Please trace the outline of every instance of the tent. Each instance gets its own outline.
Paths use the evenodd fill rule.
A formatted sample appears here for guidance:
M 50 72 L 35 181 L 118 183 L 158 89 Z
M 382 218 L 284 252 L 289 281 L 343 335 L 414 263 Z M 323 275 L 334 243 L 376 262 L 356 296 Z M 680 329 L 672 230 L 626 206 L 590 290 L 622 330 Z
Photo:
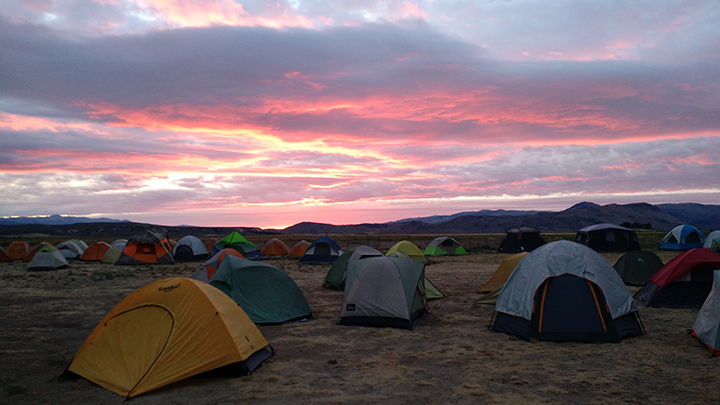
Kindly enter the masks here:
M 227 248 L 220 251 L 199 266 L 190 277 L 191 278 L 202 281 L 207 283 L 214 275 L 227 255 L 241 258 L 245 257 L 235 249 Z
M 117 246 L 112 245 L 106 252 L 101 261 L 102 263 L 113 264 L 119 259 L 122 254 L 122 249 Z
M 168 250 L 169 243 L 163 230 L 156 229 L 154 230 L 148 230 L 135 235 L 129 239 L 120 256 L 115 263 L 117 265 L 158 264 L 174 264 L 174 259 L 172 255 L 172 250 Z
M 427 262 L 422 250 L 412 242 L 405 240 L 399 242 L 394 245 L 386 252 L 386 256 L 392 256 L 395 252 L 399 252 L 407 254 L 412 260 L 423 263 Z
M 173 256 L 176 261 L 200 261 L 208 259 L 208 251 L 204 243 L 200 239 L 193 235 L 186 235 L 179 240 L 173 249 Z
M 9 262 L 13 261 L 13 260 L 1 246 L 0 248 L 0 262 Z
M 704 235 L 696 228 L 690 225 L 678 225 L 669 232 L 664 237 L 660 246 L 660 250 L 673 250 L 684 251 L 697 248 L 702 248 L 705 241 Z
M 285 243 L 280 240 L 276 238 L 272 238 L 265 243 L 261 249 L 261 253 L 265 255 L 274 256 L 285 256 L 289 254 L 290 250 Z
M 635 297 L 644 302 L 647 306 L 658 307 L 700 307 L 712 288 L 712 271 L 720 268 L 720 254 L 706 248 L 699 248 L 686 251 L 673 258 L 652 276 L 645 286 L 636 292 Z
M 703 247 L 708 248 L 712 248 L 712 244 L 716 239 L 720 239 L 720 230 L 716 230 L 711 232 L 706 236 L 703 246 Z
M 614 269 L 604 257 L 582 244 L 561 240 L 544 245 L 534 250 L 521 261 L 507 280 L 499 295 L 491 324 L 491 330 L 517 336 L 527 340 L 609 342 L 618 342 L 623 338 L 644 333 L 636 305 L 630 293 Z
M 464 255 L 468 252 L 462 247 L 458 241 L 451 237 L 446 236 L 442 236 L 434 239 L 430 242 L 423 252 L 427 256 L 459 255 Z
M 215 243 L 210 253 L 213 255 L 225 248 L 232 248 L 243 254 L 246 258 L 251 260 L 262 259 L 264 256 L 256 246 L 234 229 L 233 231 L 220 240 Z
M 44 271 L 57 270 L 69 266 L 69 264 L 61 252 L 55 247 L 49 244 L 45 244 L 40 246 L 33 256 L 28 265 L 28 270 L 33 271 Z
M 346 284 L 338 323 L 344 325 L 385 326 L 413 329 L 416 322 L 428 312 L 424 283 L 424 263 L 399 258 L 385 257 L 372 257 L 351 262 L 348 268 Z
M 326 275 L 323 286 L 325 288 L 339 290 L 344 290 L 345 285 L 346 273 L 349 263 L 353 261 L 369 257 L 374 257 L 383 256 L 383 254 L 378 250 L 368 246 L 356 246 L 342 253 L 336 261 L 332 265 Z
M 111 247 L 117 247 L 122 251 L 126 245 L 127 245 L 128 241 L 127 239 L 117 239 L 113 241 L 110 244 Z
M 205 241 L 204 242 L 205 246 L 209 253 L 210 255 L 212 251 L 212 249 L 217 241 L 219 241 L 215 238 L 211 238 Z
M 156 281 L 137 290 L 126 297 L 103 318 L 78 350 L 65 373 L 78 375 L 120 395 L 130 398 L 200 373 L 222 367 L 233 374 L 249 374 L 273 355 L 273 351 L 257 327 L 237 304 L 216 288 L 196 280 L 178 277 Z
M 720 238 L 715 238 L 717 239 L 714 239 L 711 245 L 711 247 L 710 249 L 716 252 L 719 252 L 720 254 Z
M 299 260 L 298 264 L 321 263 L 332 263 L 339 258 L 339 257 L 343 252 L 338 244 L 334 240 L 327 236 L 321 236 L 312 243 L 309 246 L 304 254 Z
M 305 240 L 300 240 L 302 241 L 297 242 L 290 251 L 288 255 L 288 257 L 295 258 L 300 258 L 305 254 L 307 250 L 311 243 Z
M 696 317 L 691 333 L 696 338 L 706 345 L 710 349 L 713 356 L 720 355 L 720 269 L 713 271 L 713 284 L 711 290 L 699 311 Z
M 22 260 L 25 262 L 31 262 L 37 252 L 42 248 L 46 246 L 52 246 L 56 251 L 57 249 L 54 245 L 44 241 L 36 245 L 31 248 L 28 253 L 24 256 Z
M 108 243 L 100 241 L 92 244 L 86 249 L 85 249 L 80 257 L 80 260 L 85 261 L 101 261 L 107 252 L 111 247 Z
M 529 252 L 521 252 L 509 256 L 503 259 L 491 277 L 487 282 L 477 289 L 477 292 L 482 293 L 488 293 L 498 288 L 503 286 L 510 275 L 523 258 L 527 256 Z
M 542 237 L 539 229 L 527 227 L 521 227 L 519 228 L 513 228 L 506 231 L 506 235 L 498 251 L 502 253 L 517 253 L 526 251 L 530 252 L 546 243 Z
M 88 246 L 83 242 L 79 240 L 67 240 L 56 245 L 56 247 L 66 259 L 79 259 L 84 251 Z
M 276 324 L 310 319 L 312 315 L 309 305 L 300 289 L 290 276 L 280 269 L 267 263 L 255 262 L 232 256 L 226 256 L 217 271 L 210 280 L 209 284 L 217 288 L 234 300 L 246 313 L 255 324 Z
M 626 285 L 643 286 L 659 269 L 663 267 L 663 262 L 655 253 L 648 251 L 639 251 L 629 251 L 619 258 L 613 267 L 614 267 Z
M 631 229 L 607 223 L 603 223 L 585 227 L 577 231 L 576 236 L 576 242 L 583 244 L 599 252 L 616 252 L 640 250 L 639 241 L 635 231 Z
M 21 260 L 29 253 L 30 249 L 29 244 L 24 241 L 15 241 L 10 244 L 6 250 L 6 252 L 12 260 Z

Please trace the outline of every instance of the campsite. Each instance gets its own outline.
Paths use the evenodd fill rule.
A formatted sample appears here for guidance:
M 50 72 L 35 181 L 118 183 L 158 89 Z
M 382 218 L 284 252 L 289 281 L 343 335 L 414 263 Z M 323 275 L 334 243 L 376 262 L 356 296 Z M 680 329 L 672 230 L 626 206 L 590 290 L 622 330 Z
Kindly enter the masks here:
M 476 290 L 491 278 L 501 261 L 513 254 L 497 252 L 504 235 L 496 234 L 452 235 L 469 254 L 429 256 L 424 273 L 447 298 L 428 301 L 429 313 L 411 329 L 338 325 L 343 292 L 322 287 L 331 263 L 300 264 L 297 258 L 270 255 L 260 262 L 282 269 L 294 280 L 306 298 L 314 318 L 303 322 L 257 326 L 275 353 L 249 376 L 231 377 L 210 373 L 188 378 L 132 398 L 135 403 L 215 404 L 234 403 L 560 403 L 717 403 L 720 399 L 720 358 L 711 358 L 709 349 L 689 334 L 699 308 L 673 308 L 637 306 L 646 334 L 626 338 L 617 343 L 595 343 L 528 341 L 488 329 L 494 306 L 475 303 L 482 295 Z M 31 404 L 46 403 L 121 403 L 124 398 L 85 379 L 59 378 L 82 344 L 104 316 L 129 294 L 153 282 L 173 277 L 190 277 L 200 264 L 196 261 L 149 265 L 140 264 L 118 265 L 92 261 L 70 260 L 70 266 L 53 271 L 28 271 L 28 262 L 0 263 L 1 342 L 3 403 Z M 423 248 L 438 235 L 331 235 L 344 250 L 364 244 L 385 253 L 401 240 L 408 240 Z M 657 249 L 665 233 L 646 232 L 638 234 L 642 249 L 655 252 L 665 264 L 681 252 Z M 319 235 L 296 235 L 280 238 L 289 247 L 304 239 L 312 242 Z M 575 234 L 544 234 L 546 241 L 574 240 Z M 602 256 L 612 265 L 622 256 L 621 252 L 602 252 Z M 271 238 L 247 237 L 257 247 Z M 633 295 L 640 287 L 627 286 Z

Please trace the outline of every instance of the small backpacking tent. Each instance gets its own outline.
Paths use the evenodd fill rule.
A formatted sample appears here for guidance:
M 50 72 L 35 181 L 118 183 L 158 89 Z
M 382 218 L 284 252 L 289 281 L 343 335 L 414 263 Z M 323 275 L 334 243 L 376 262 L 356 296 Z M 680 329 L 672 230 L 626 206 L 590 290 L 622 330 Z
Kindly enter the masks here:
M 29 251 L 23 258 L 22 260 L 29 263 L 34 257 L 37 252 L 41 249 L 46 246 L 52 246 L 56 251 L 57 249 L 54 245 L 49 243 L 50 242 L 43 241 L 38 244 L 33 246 Z
M 351 262 L 348 268 L 346 284 L 338 323 L 344 325 L 385 326 L 413 329 L 416 321 L 428 313 L 426 293 L 423 281 L 425 264 L 400 258 L 384 257 L 372 257 Z
M 684 251 L 697 248 L 702 248 L 705 241 L 704 235 L 696 227 L 689 225 L 678 225 L 666 234 L 662 241 L 660 248 L 662 250 L 673 250 Z
M 58 249 L 52 245 L 47 244 L 41 246 L 35 253 L 28 265 L 28 270 L 33 271 L 47 271 L 56 270 L 70 266 L 66 259 Z
M 85 261 L 101 261 L 105 256 L 107 252 L 111 247 L 108 243 L 99 241 L 92 244 L 86 249 L 85 249 L 80 257 L 80 260 Z
M 299 264 L 322 263 L 332 263 L 339 258 L 339 257 L 343 252 L 338 244 L 334 240 L 327 236 L 321 236 L 310 245 L 298 262 Z
M 0 248 L 0 262 L 9 262 L 13 261 L 13 260 L 1 246 Z
M 488 293 L 498 288 L 503 286 L 508 278 L 523 258 L 527 256 L 529 252 L 521 252 L 509 256 L 503 259 L 491 277 L 487 282 L 477 289 L 477 292 L 482 293 Z
M 463 248 L 458 241 L 451 237 L 445 236 L 434 238 L 423 251 L 424 255 L 429 256 L 458 255 L 465 255 L 469 253 Z
M 562 240 L 543 245 L 532 252 L 521 261 L 509 277 L 499 295 L 491 325 L 492 330 L 517 336 L 526 340 L 533 339 L 555 341 L 617 342 L 623 338 L 644 333 L 638 314 L 638 309 L 630 293 L 616 272 L 605 258 L 593 250 L 581 244 Z
M 186 235 L 179 240 L 173 249 L 173 256 L 176 261 L 184 262 L 191 261 L 200 261 L 208 259 L 208 251 L 204 243 L 200 239 L 193 235 Z
M 311 243 L 305 240 L 301 240 L 294 245 L 290 251 L 288 255 L 288 257 L 295 258 L 300 258 L 305 254 L 307 250 Z
M 425 263 L 428 261 L 424 255 L 422 250 L 412 242 L 405 240 L 398 242 L 394 245 L 386 252 L 386 256 L 392 256 L 395 252 L 399 252 L 407 254 L 412 260 L 419 262 Z
M 263 246 L 260 251 L 265 255 L 272 256 L 285 256 L 289 254 L 290 250 L 284 242 L 277 238 L 272 238 L 266 242 Z
M 577 231 L 576 236 L 576 242 L 583 244 L 598 252 L 616 252 L 640 250 L 639 241 L 635 231 L 632 229 L 606 223 L 602 223 L 585 227 Z
M 706 236 L 705 241 L 703 245 L 703 247 L 708 248 L 712 248 L 712 244 L 716 239 L 720 239 L 720 230 L 716 230 L 711 232 Z
M 691 333 L 696 338 L 706 345 L 710 350 L 713 356 L 720 355 L 720 269 L 713 271 L 713 284 L 711 290 L 699 311 L 696 317 Z
M 653 275 L 644 287 L 636 292 L 635 297 L 644 302 L 647 306 L 658 307 L 700 307 L 712 288 L 712 271 L 720 269 L 720 254 L 706 248 L 698 248 L 683 252 L 671 260 Z
M 15 241 L 10 244 L 6 250 L 6 252 L 12 260 L 22 260 L 29 253 L 30 249 L 29 244 L 24 241 Z
M 111 246 L 106 252 L 101 261 L 103 263 L 109 264 L 113 264 L 119 259 L 122 254 L 122 249 L 117 246 L 113 245 L 111 245 Z
M 114 264 L 119 265 L 158 264 L 174 264 L 174 259 L 172 255 L 172 250 L 168 250 L 169 244 L 164 231 L 159 229 L 152 229 L 135 235 L 129 239 L 120 256 Z
M 619 258 L 613 266 L 626 285 L 644 286 L 649 279 L 658 271 L 663 267 L 663 262 L 654 252 L 638 250 L 636 251 L 629 251 Z
M 347 270 L 350 262 L 370 257 L 378 257 L 384 255 L 378 250 L 368 246 L 356 246 L 342 253 L 336 261 L 332 265 L 326 275 L 323 285 L 324 288 L 339 290 L 344 290 Z
M 219 290 L 205 283 L 190 279 L 177 277 L 156 281 L 131 293 L 111 310 L 99 323 L 76 353 L 66 372 L 81 376 L 105 388 L 128 398 L 147 392 L 200 373 L 221 367 L 236 374 L 250 374 L 274 353 L 258 329 L 238 305 Z
M 214 276 L 226 256 L 232 256 L 241 258 L 245 258 L 241 253 L 234 249 L 230 248 L 227 248 L 220 251 L 204 262 L 194 271 L 190 278 L 202 281 L 206 283 Z
M 518 228 L 513 228 L 506 231 L 506 235 L 502 242 L 498 252 L 505 253 L 511 253 L 530 252 L 546 243 L 540 233 L 539 229 L 527 227 L 520 227 Z
M 82 254 L 87 247 L 85 243 L 79 240 L 67 240 L 56 245 L 56 247 L 66 259 L 79 259 Z
M 301 290 L 290 276 L 280 269 L 267 263 L 255 262 L 232 256 L 226 256 L 217 271 L 210 280 L 209 284 L 217 288 L 234 300 L 256 324 L 275 324 L 299 321 L 312 318 L 312 312 Z
M 233 231 L 220 240 L 215 243 L 210 253 L 214 255 L 215 254 L 223 249 L 230 248 L 234 249 L 243 254 L 248 260 L 255 260 L 264 258 L 264 256 L 257 247 L 243 236 L 236 230 Z

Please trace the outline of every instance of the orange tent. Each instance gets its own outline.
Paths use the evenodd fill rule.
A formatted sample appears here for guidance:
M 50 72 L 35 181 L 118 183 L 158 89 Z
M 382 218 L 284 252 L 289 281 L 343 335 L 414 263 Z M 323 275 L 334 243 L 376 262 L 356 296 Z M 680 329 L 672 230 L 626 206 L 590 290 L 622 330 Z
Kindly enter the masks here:
M 285 243 L 280 240 L 276 238 L 272 238 L 265 243 L 261 249 L 261 253 L 266 255 L 273 256 L 279 256 L 288 255 L 290 252 L 290 250 Z
M 13 260 L 6 252 L 3 248 L 0 247 L 0 262 L 9 262 Z
M 306 252 L 310 244 L 309 242 L 305 240 L 301 240 L 301 241 L 295 244 L 288 255 L 290 257 L 299 258 L 303 256 Z
M 81 255 L 80 260 L 87 261 L 101 261 L 107 252 L 110 248 L 109 244 L 105 242 L 95 242 L 86 249 Z
M 174 264 L 174 260 L 172 254 L 172 249 L 166 236 L 162 230 L 148 230 L 134 236 L 129 240 L 122 253 L 115 263 L 117 265 L 156 264 Z
M 190 278 L 199 280 L 207 283 L 213 276 L 226 256 L 227 255 L 233 256 L 241 258 L 245 258 L 241 253 L 234 249 L 230 248 L 226 248 L 215 254 L 209 259 L 201 264 L 195 271 Z
M 6 252 L 12 260 L 21 260 L 29 253 L 30 249 L 28 243 L 24 241 L 15 241 L 10 244 L 6 250 Z

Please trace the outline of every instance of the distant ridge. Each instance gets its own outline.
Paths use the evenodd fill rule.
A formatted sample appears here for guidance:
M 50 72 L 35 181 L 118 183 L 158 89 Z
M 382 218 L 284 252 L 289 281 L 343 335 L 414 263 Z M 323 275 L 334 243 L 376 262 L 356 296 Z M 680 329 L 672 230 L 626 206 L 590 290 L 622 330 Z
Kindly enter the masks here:
M 27 216 L 16 217 L 0 218 L 0 225 L 26 225 L 30 224 L 39 225 L 67 225 L 79 223 L 90 223 L 101 222 L 105 223 L 118 222 L 131 222 L 127 220 L 121 220 L 106 218 L 94 218 L 70 216 L 66 216 L 57 214 L 46 216 L 37 216 L 25 217 Z
M 497 210 L 484 210 L 458 213 L 450 215 L 441 215 L 425 217 L 409 218 L 391 222 L 389 223 L 399 223 L 412 222 L 416 221 L 434 224 L 443 222 L 461 217 L 470 216 L 524 216 L 537 214 L 545 211 L 506 210 L 501 209 Z

